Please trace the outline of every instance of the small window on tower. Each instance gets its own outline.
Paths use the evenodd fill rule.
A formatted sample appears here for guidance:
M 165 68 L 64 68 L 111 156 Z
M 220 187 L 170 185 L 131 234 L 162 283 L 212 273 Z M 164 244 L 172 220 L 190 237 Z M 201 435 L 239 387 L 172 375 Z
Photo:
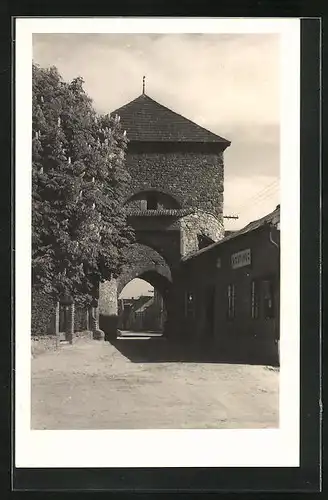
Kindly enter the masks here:
M 157 210 L 158 206 L 158 202 L 156 194 L 148 194 L 147 197 L 147 210 Z

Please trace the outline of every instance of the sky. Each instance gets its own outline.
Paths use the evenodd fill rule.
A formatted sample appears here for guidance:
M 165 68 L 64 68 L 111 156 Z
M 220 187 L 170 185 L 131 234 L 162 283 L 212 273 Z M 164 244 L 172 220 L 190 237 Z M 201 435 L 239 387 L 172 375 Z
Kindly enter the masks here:
M 140 95 L 142 91 L 142 77 L 146 75 L 146 94 L 157 101 L 189 119 L 231 141 L 231 146 L 225 151 L 225 178 L 224 215 L 239 215 L 237 220 L 225 219 L 225 229 L 235 230 L 275 209 L 279 201 L 279 81 L 279 35 L 271 34 L 155 34 L 33 34 L 33 60 L 44 67 L 55 65 L 66 81 L 81 75 L 85 82 L 84 88 L 93 100 L 95 108 L 100 112 L 110 112 Z M 138 282 L 131 294 L 141 289 Z

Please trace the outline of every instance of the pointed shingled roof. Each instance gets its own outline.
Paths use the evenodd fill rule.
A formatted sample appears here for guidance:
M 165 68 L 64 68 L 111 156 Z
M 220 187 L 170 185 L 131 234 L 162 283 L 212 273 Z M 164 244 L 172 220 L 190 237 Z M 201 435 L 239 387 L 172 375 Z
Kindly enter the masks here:
M 145 94 L 141 94 L 139 97 L 112 112 L 111 116 L 119 115 L 122 126 L 127 132 L 127 136 L 130 141 L 153 142 L 181 142 L 216 143 L 221 144 L 224 148 L 230 145 L 229 141 L 213 133 L 155 101 Z

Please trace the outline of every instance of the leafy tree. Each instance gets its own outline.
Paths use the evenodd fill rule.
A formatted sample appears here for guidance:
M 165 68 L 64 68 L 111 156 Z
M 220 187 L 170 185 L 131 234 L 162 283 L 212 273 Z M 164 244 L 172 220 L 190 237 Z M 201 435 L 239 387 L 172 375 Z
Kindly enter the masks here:
M 123 202 L 130 179 L 124 167 L 127 139 L 117 117 L 96 114 L 92 102 L 83 89 L 83 80 L 79 77 L 68 83 L 63 80 L 55 67 L 45 69 L 33 64 L 32 189 L 32 282 L 57 298 L 62 294 L 73 295 L 78 302 L 91 303 L 97 283 L 118 274 L 124 261 L 124 250 L 133 239 L 132 230 L 127 225 L 123 209 Z

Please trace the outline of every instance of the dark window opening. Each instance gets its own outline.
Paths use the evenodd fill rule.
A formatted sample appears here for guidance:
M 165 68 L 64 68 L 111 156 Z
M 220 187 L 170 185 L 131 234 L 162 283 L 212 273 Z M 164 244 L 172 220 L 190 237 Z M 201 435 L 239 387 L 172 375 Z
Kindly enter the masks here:
M 180 209 L 181 207 L 180 203 L 174 198 L 172 196 L 155 189 L 153 191 L 152 189 L 145 191 L 140 191 L 136 193 L 125 201 L 131 211 L 138 210 L 159 210 L 160 208 L 167 209 Z
M 259 291 L 258 282 L 254 280 L 251 283 L 251 315 L 252 319 L 258 319 L 259 317 Z
M 227 293 L 228 297 L 228 307 L 227 314 L 229 319 L 233 319 L 235 316 L 235 286 L 234 284 L 230 284 L 229 286 L 228 284 L 228 289 Z
M 199 250 L 208 246 L 212 244 L 214 241 L 210 238 L 204 235 L 198 235 L 198 248 Z
M 263 302 L 264 316 L 267 320 L 268 319 L 274 318 L 275 314 L 274 305 L 274 288 L 273 281 L 271 280 L 264 280 L 263 283 Z
M 147 210 L 157 210 L 158 206 L 158 200 L 156 194 L 148 194 L 147 197 Z

